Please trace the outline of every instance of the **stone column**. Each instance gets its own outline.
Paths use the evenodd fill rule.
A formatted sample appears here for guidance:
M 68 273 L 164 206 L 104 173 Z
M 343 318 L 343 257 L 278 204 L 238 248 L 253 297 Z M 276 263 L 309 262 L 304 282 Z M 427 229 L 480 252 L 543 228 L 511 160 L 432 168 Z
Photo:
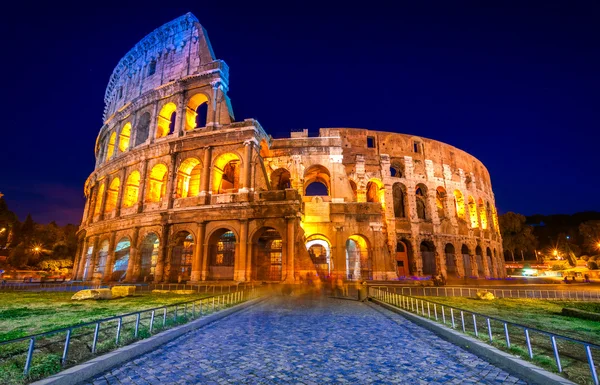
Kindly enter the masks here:
M 103 279 L 104 282 L 108 282 L 111 280 L 113 269 L 115 253 L 116 232 L 112 232 L 109 241 L 109 251 L 107 257 L 106 265 L 104 274 Z
M 248 195 L 251 190 L 251 181 L 252 159 L 252 149 L 254 141 L 250 140 L 244 142 L 244 162 L 243 173 L 241 177 L 239 192 L 241 195 L 241 201 L 248 201 Z
M 248 219 L 240 219 L 240 238 L 238 242 L 239 244 L 239 255 L 235 258 L 234 265 L 234 280 L 240 282 L 246 281 L 246 265 L 248 250 Z
M 142 213 L 144 209 L 144 205 L 146 192 L 146 188 L 148 161 L 144 160 L 142 164 L 142 168 L 140 176 L 140 184 L 138 192 L 137 213 Z
M 139 227 L 135 227 L 133 235 L 130 244 L 129 259 L 127 267 L 125 282 L 135 282 L 137 279 L 136 272 L 136 268 L 138 253 L 138 249 L 137 244 L 139 232 Z
M 210 180 L 212 161 L 212 148 L 208 145 L 204 150 L 203 169 L 199 196 L 201 197 L 200 200 L 203 204 L 210 204 L 210 197 L 211 195 L 209 190 L 210 186 Z
M 91 238 L 86 238 L 84 242 L 83 252 L 80 265 L 78 267 L 78 271 L 76 275 L 77 279 L 84 280 L 85 278 L 83 275 L 87 261 L 87 251 L 89 247 L 90 239 Z
M 117 201 L 115 211 L 115 217 L 119 217 L 120 215 L 121 208 L 123 199 L 123 195 L 125 190 L 126 180 L 125 181 L 126 175 L 126 168 L 123 168 L 120 173 L 120 181 L 121 181 L 118 193 Z
M 88 198 L 89 204 L 87 214 L 86 223 L 89 224 L 93 222 L 94 213 L 96 198 L 97 200 L 97 190 L 98 188 L 97 183 L 96 181 L 90 189 L 90 192 Z
M 98 254 L 99 238 L 97 235 L 94 239 L 93 244 L 93 249 L 89 268 L 86 275 L 85 280 L 93 280 L 93 273 L 95 269 L 95 267 L 97 263 Z
M 286 216 L 287 228 L 287 241 L 286 258 L 287 264 L 285 272 L 286 272 L 286 282 L 291 283 L 295 283 L 295 269 L 294 265 L 295 249 L 295 226 L 296 216 Z
M 174 131 L 174 135 L 178 137 L 182 136 L 185 130 L 186 111 L 185 98 L 185 91 L 182 91 L 179 95 L 178 100 L 177 111 L 176 116 L 177 120 Z
M 334 226 L 335 234 L 335 246 L 332 246 L 332 258 L 334 265 L 332 270 L 337 277 L 344 279 L 346 278 L 345 247 L 344 226 Z
M 198 222 L 198 236 L 195 243 L 194 254 L 192 262 L 191 283 L 196 283 L 201 280 L 202 262 L 203 260 L 204 242 L 206 227 L 206 222 Z
M 174 190 L 175 180 L 177 175 L 176 164 L 177 157 L 177 153 L 173 152 L 175 153 L 171 153 L 171 159 L 169 173 L 169 178 L 167 182 L 166 194 L 167 204 L 167 209 L 172 209 L 174 200 Z
M 212 127 L 213 130 L 219 126 L 217 109 L 218 103 L 219 94 L 220 94 L 221 83 L 220 79 L 215 81 L 211 82 L 211 85 L 213 89 L 212 104 L 212 110 L 211 121 L 206 124 L 207 127 Z
M 169 243 L 168 234 L 169 229 L 169 225 L 163 224 L 158 255 L 156 268 L 155 269 L 156 273 L 154 283 L 162 282 L 164 277 L 165 267 L 165 260 L 167 256 L 167 252 Z
M 87 247 L 88 239 L 84 238 L 81 245 L 81 250 L 79 256 L 77 265 L 74 265 L 73 271 L 72 274 L 72 279 L 76 280 L 80 279 L 81 275 L 80 276 L 81 267 L 85 262 L 85 257 L 87 253 Z
M 151 119 L 149 130 L 149 134 L 146 142 L 149 143 L 153 143 L 155 140 L 157 127 L 158 125 L 158 102 L 155 102 L 154 105 L 153 112 L 151 116 L 152 121 Z

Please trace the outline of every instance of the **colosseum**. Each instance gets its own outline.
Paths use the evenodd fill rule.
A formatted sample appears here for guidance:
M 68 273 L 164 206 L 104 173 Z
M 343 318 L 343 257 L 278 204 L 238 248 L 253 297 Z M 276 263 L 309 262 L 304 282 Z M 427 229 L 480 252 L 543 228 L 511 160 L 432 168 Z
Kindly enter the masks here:
M 79 236 L 79 245 L 73 276 L 81 280 L 132 282 L 266 281 L 291 283 L 314 277 L 340 277 L 347 280 L 414 280 L 440 273 L 449 278 L 500 278 L 505 276 L 502 247 L 490 177 L 484 165 L 472 156 L 448 144 L 412 135 L 352 128 L 321 128 L 318 136 L 309 136 L 307 130 L 292 131 L 288 138 L 274 138 L 254 119 L 235 120 L 229 96 L 229 69 L 225 62 L 216 58 L 206 32 L 190 12 L 151 32 L 122 58 L 111 75 L 105 94 L 104 122 L 95 144 L 96 166 L 84 185 L 86 203 Z

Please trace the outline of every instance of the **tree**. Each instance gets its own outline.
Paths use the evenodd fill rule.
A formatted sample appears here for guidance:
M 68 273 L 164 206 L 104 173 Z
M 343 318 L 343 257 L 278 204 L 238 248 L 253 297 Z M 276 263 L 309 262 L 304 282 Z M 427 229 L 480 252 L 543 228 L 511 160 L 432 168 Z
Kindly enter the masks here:
M 0 197 L 0 248 L 6 248 L 10 247 L 13 242 L 14 238 L 14 230 L 15 226 L 18 226 L 18 221 L 17 217 L 13 212 L 9 210 L 6 202 L 3 197 Z
M 500 229 L 503 240 L 503 248 L 511 253 L 513 260 L 515 251 L 534 251 L 537 246 L 537 238 L 534 236 L 532 227 L 527 225 L 525 216 L 513 212 L 509 212 L 499 217 L 499 221 Z
M 600 220 L 592 220 L 584 222 L 579 225 L 579 232 L 583 240 L 583 249 L 592 254 L 600 248 L 599 244 L 600 242 Z

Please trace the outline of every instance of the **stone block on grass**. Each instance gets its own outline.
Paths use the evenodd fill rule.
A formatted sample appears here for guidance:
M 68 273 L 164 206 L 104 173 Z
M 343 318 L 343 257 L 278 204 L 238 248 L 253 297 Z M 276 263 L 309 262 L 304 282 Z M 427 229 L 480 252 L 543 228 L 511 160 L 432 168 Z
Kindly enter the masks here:
M 112 294 L 113 298 L 120 297 L 125 297 L 134 295 L 136 290 L 136 286 L 113 286 L 111 289 Z
M 73 300 L 81 300 L 92 299 L 96 300 L 101 299 L 112 299 L 112 293 L 110 289 L 88 289 L 82 290 L 74 294 L 71 298 Z
M 483 290 L 479 290 L 481 291 L 477 291 L 476 296 L 475 298 L 481 300 L 494 300 L 495 298 L 495 296 L 490 292 Z

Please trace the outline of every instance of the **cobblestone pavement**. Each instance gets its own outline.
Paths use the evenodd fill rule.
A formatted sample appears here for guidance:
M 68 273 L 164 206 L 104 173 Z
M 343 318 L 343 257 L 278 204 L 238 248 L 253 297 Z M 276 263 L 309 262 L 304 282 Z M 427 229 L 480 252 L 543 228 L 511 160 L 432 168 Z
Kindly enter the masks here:
M 185 335 L 152 352 L 139 357 L 94 379 L 92 384 L 228 384 L 232 383 L 263 384 L 322 384 L 327 383 L 352 384 L 396 383 L 403 384 L 525 384 L 525 382 L 425 330 L 396 314 L 373 305 L 338 299 L 314 299 L 307 297 L 277 297 Z

